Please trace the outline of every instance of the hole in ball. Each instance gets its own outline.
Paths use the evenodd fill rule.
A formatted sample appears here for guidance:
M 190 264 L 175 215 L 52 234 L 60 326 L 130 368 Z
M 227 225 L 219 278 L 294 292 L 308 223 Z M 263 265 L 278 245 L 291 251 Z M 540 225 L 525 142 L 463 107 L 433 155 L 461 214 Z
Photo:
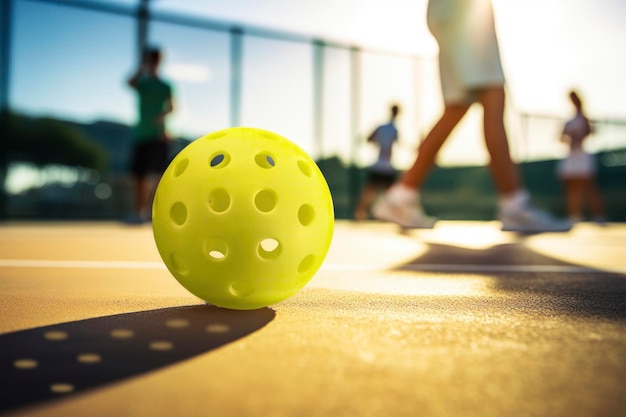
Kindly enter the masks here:
M 255 197 L 255 205 L 258 210 L 265 213 L 272 211 L 275 208 L 277 200 L 277 196 L 275 192 L 271 190 L 266 189 L 259 192 Z
M 274 167 L 275 165 L 275 161 L 273 157 L 267 152 L 263 152 L 256 155 L 255 160 L 256 164 L 260 167 L 265 169 L 269 169 Z
M 230 162 L 230 155 L 224 152 L 219 152 L 215 154 L 209 159 L 209 164 L 211 168 L 215 168 L 220 169 L 226 167 Z
M 258 253 L 260 257 L 267 260 L 276 259 L 280 254 L 282 249 L 279 241 L 273 238 L 268 238 L 261 241 L 258 247 Z
M 214 212 L 219 213 L 225 212 L 230 206 L 231 202 L 230 196 L 226 190 L 219 188 L 210 192 L 208 199 L 209 206 Z
M 175 165 L 174 172 L 174 176 L 177 177 L 183 174 L 184 172 L 187 168 L 189 164 L 189 158 L 185 158 L 181 160 Z
M 313 207 L 309 204 L 304 204 L 299 208 L 298 213 L 298 217 L 299 221 L 303 226 L 307 226 L 311 224 L 314 220 L 315 214 Z
M 225 241 L 217 238 L 210 238 L 205 242 L 204 249 L 205 253 L 208 258 L 212 260 L 218 261 L 222 260 L 227 256 L 228 252 L 228 247 Z
M 175 253 L 173 253 L 170 258 L 171 264 L 174 270 L 178 272 L 179 274 L 184 275 L 188 274 L 189 270 L 189 268 L 185 260 L 179 255 Z
M 311 254 L 311 255 L 306 256 L 300 263 L 298 267 L 298 273 L 305 273 L 311 269 L 313 265 L 315 260 L 315 256 Z
M 176 225 L 181 226 L 186 222 L 187 216 L 187 209 L 185 205 L 181 202 L 177 202 L 172 205 L 170 212 L 170 218 Z
M 312 171 L 311 167 L 308 163 L 303 160 L 297 160 L 299 161 L 297 163 L 298 167 L 303 174 L 308 177 L 311 177 L 312 173 Z
M 230 289 L 231 294 L 237 297 L 245 297 L 251 295 L 254 291 L 254 286 L 252 283 L 244 281 L 236 281 L 231 284 Z

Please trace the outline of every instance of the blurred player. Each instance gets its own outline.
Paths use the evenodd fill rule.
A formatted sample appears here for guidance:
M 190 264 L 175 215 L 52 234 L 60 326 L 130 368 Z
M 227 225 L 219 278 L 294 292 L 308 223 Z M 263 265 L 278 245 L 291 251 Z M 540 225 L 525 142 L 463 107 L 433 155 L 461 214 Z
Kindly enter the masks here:
M 149 48 L 144 52 L 140 66 L 127 82 L 137 92 L 138 102 L 138 120 L 133 132 L 134 142 L 131 164 L 131 171 L 133 176 L 134 196 L 134 212 L 128 222 L 138 223 L 149 220 L 151 213 L 151 205 L 155 189 L 161 176 L 168 164 L 168 143 L 169 139 L 166 129 L 166 118 L 173 110 L 173 91 L 171 85 L 160 77 L 158 72 L 162 57 L 161 50 L 154 48 Z
M 570 222 L 574 223 L 583 220 L 583 199 L 587 197 L 593 221 L 603 222 L 606 220 L 601 197 L 596 182 L 596 162 L 594 156 L 585 151 L 583 145 L 584 141 L 593 131 L 592 127 L 584 112 L 582 101 L 576 91 L 571 91 L 569 97 L 575 109 L 575 116 L 565 124 L 561 137 L 561 141 L 569 145 L 569 155 L 560 162 L 557 168 L 557 173 L 565 188 L 567 199 L 567 209 Z
M 355 213 L 355 220 L 364 220 L 368 218 L 368 211 L 378 192 L 386 190 L 396 181 L 397 173 L 391 162 L 393 145 L 398 139 L 398 132 L 395 125 L 395 121 L 399 112 L 399 106 L 393 105 L 391 108 L 391 113 L 389 122 L 378 127 L 373 131 L 367 139 L 368 142 L 377 145 L 379 149 L 378 160 L 368 169 L 368 177 L 364 188 L 361 194 Z
M 569 222 L 557 219 L 533 206 L 515 165 L 510 156 L 508 141 L 504 125 L 505 81 L 501 65 L 492 7 L 490 0 L 430 0 L 428 6 L 428 25 L 439 46 L 439 64 L 441 84 L 445 107 L 443 114 L 421 144 L 415 163 L 373 208 L 373 215 L 382 220 L 393 221 L 406 228 L 431 228 L 437 220 L 425 214 L 420 203 L 419 190 L 431 169 L 442 145 L 473 103 L 480 103 L 483 108 L 485 143 L 490 156 L 490 168 L 498 196 L 498 216 L 501 221 L 503 230 L 528 232 L 551 231 L 565 231 L 571 228 Z

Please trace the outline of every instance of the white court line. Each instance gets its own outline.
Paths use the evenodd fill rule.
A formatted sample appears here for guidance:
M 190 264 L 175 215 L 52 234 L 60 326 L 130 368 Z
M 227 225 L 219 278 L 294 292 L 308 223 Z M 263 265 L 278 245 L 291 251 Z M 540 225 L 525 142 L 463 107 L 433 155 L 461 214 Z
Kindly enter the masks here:
M 21 268 L 67 268 L 71 269 L 75 268 L 94 269 L 165 269 L 165 265 L 161 262 L 145 262 L 123 261 L 94 261 L 72 260 L 50 260 L 6 259 L 0 259 L 0 268 L 4 267 Z
M 440 272 L 473 272 L 477 273 L 494 272 L 530 272 L 553 273 L 626 273 L 626 267 L 612 267 L 607 269 L 570 265 L 537 265 L 475 264 L 412 264 L 394 265 L 379 267 L 361 264 L 323 264 L 322 269 L 334 271 L 377 271 L 394 270 Z
M 438 272 L 436 271 L 447 272 L 529 272 L 552 273 L 626 273 L 626 267 L 612 267 L 607 269 L 570 265 L 483 265 L 461 264 L 456 265 L 452 264 L 410 264 L 401 266 L 399 270 L 423 271 Z
M 626 267 L 611 267 L 605 270 L 589 267 L 570 265 L 510 265 L 502 264 L 496 265 L 482 264 L 415 264 L 393 265 L 342 264 L 324 263 L 320 269 L 330 271 L 383 271 L 392 269 L 401 270 L 439 272 L 473 272 L 477 273 L 494 272 L 528 272 L 551 273 L 626 273 Z M 59 260 L 0 259 L 0 268 L 41 268 L 92 269 L 166 269 L 165 265 L 161 262 L 111 261 L 60 260 Z

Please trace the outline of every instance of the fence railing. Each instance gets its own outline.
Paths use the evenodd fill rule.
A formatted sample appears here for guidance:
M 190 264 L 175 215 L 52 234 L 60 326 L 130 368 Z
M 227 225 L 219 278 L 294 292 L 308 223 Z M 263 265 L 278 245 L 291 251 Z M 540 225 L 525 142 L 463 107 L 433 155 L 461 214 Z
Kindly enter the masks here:
M 181 83 L 174 125 L 181 137 L 193 138 L 215 127 L 236 126 L 255 119 L 255 113 L 269 114 L 267 107 L 271 107 L 269 126 L 299 140 L 299 144 L 316 159 L 338 157 L 350 167 L 363 167 L 368 162 L 362 151 L 363 139 L 376 122 L 387 116 L 388 105 L 400 101 L 404 116 L 399 127 L 405 143 L 404 165 L 413 158 L 417 145 L 437 116 L 441 103 L 437 90 L 424 88 L 435 83 L 436 59 L 393 52 L 267 28 L 157 10 L 146 0 L 138 0 L 131 4 L 93 0 L 0 0 L 0 109 L 2 114 L 50 115 L 93 130 L 98 127 L 120 132 L 131 123 L 133 116 L 132 98 L 121 82 L 146 44 L 159 41 L 171 46 L 173 61 L 180 60 L 191 44 L 194 55 L 215 67 L 216 81 L 209 87 Z M 512 153 L 517 161 L 557 158 L 566 151 L 557 139 L 565 117 L 517 112 L 513 108 L 509 120 Z M 618 148 L 626 142 L 626 120 L 614 119 L 594 119 L 596 131 L 589 145 L 596 152 Z M 25 51 L 22 47 L 39 35 L 65 29 L 62 25 L 46 25 L 43 33 L 34 24 L 54 22 L 57 18 L 76 26 L 72 36 L 49 36 L 56 42 L 49 45 L 47 37 L 35 39 L 39 49 Z M 90 32 L 91 24 L 101 20 L 116 24 L 115 29 L 91 48 L 82 44 L 100 40 Z M 3 131 L 0 140 L 0 181 L 4 183 L 11 162 L 4 151 L 10 136 Z M 42 98 L 32 94 L 31 79 L 49 79 L 40 96 L 48 95 L 57 99 L 53 103 L 36 101 Z M 288 64 L 270 65 L 266 68 L 251 68 L 260 62 L 258 48 L 267 48 L 270 61 L 283 59 Z M 66 58 L 69 63 L 59 73 L 49 74 L 45 59 L 51 63 Z M 99 55 L 118 60 L 116 69 L 93 63 Z M 62 77 L 64 72 L 76 72 L 91 79 L 81 84 Z M 84 86 L 108 83 L 101 94 L 86 92 Z M 346 180 L 351 196 L 361 184 L 356 176 Z M 119 123 L 119 126 L 91 126 L 101 118 Z M 400 87 L 393 88 L 382 84 L 385 79 L 401 80 Z M 268 97 L 267 103 L 252 97 L 252 91 L 260 91 Z M 74 19 L 74 12 L 90 22 L 86 27 Z M 113 153 L 124 151 L 122 142 L 110 147 Z M 47 56 L 49 50 L 54 48 L 68 55 Z M 87 101 L 70 106 L 72 102 L 86 93 Z M 39 10 L 44 21 L 32 21 Z M 5 188 L 0 206 L 7 206 Z M 202 41 L 195 40 L 196 32 L 205 35 Z M 254 78 L 255 71 L 265 71 L 262 77 Z M 287 120 L 292 110 L 297 120 Z M 79 47 L 88 52 L 72 54 Z M 345 175 L 353 175 L 354 171 L 348 168 Z M 91 106 L 91 114 L 84 109 Z

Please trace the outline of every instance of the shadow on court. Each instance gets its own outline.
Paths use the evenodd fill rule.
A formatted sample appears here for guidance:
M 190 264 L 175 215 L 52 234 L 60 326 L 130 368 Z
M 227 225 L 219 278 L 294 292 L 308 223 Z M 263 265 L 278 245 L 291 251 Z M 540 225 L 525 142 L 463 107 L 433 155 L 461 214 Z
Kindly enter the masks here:
M 395 270 L 421 273 L 425 271 L 434 272 L 428 265 L 449 265 L 457 273 L 478 273 L 489 276 L 493 280 L 492 289 L 522 296 L 526 302 L 518 307 L 527 311 L 542 314 L 567 313 L 584 317 L 595 317 L 609 319 L 626 319 L 626 275 L 566 262 L 538 253 L 518 243 L 499 244 L 488 248 L 470 249 L 446 244 L 428 243 L 426 252 L 418 257 L 395 268 Z M 480 265 L 480 272 L 468 267 Z
M 228 310 L 206 305 L 162 309 L 97 318 L 65 323 L 0 335 L 0 413 L 19 407 L 36 404 L 40 402 L 60 398 L 161 368 L 213 350 L 258 330 L 274 319 L 275 312 L 269 308 L 247 311 Z

